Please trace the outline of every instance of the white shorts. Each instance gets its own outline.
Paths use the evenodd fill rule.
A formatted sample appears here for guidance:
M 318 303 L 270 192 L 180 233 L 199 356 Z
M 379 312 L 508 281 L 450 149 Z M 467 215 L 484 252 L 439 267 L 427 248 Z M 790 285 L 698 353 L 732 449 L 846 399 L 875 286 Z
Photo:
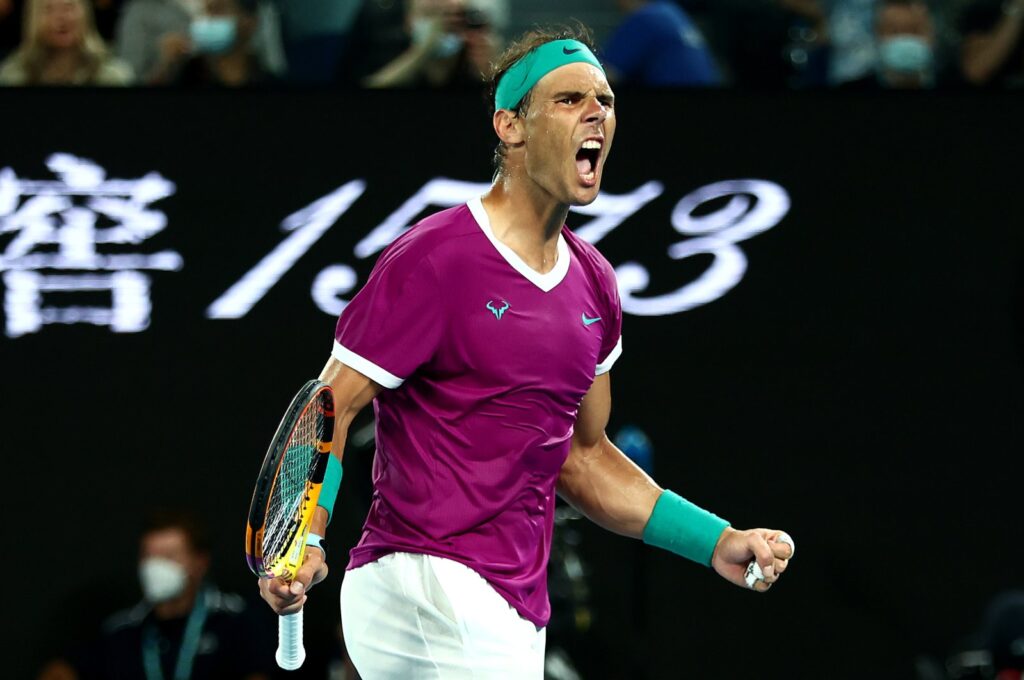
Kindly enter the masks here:
M 542 680 L 546 630 L 524 619 L 475 571 L 455 561 L 421 554 L 394 553 L 345 573 L 341 590 L 341 618 L 347 652 L 363 680 L 417 680 L 421 678 Z

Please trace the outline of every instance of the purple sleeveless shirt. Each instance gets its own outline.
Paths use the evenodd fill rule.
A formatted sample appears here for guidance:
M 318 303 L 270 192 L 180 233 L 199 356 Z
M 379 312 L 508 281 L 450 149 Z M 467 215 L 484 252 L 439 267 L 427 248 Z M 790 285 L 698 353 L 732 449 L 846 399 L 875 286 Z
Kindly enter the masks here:
M 377 451 L 373 463 L 373 500 L 359 543 L 351 550 L 350 570 L 395 551 L 442 556 L 467 565 L 488 581 L 525 619 L 543 627 L 551 616 L 545 576 L 552 535 L 557 477 L 569 451 L 577 411 L 595 376 L 608 371 L 621 352 L 621 308 L 612 267 L 595 248 L 563 228 L 555 268 L 543 276 L 527 266 L 514 252 L 494 237 L 480 199 L 427 217 L 393 242 L 381 255 L 364 287 L 343 310 L 337 325 L 333 356 L 386 388 L 375 400 Z

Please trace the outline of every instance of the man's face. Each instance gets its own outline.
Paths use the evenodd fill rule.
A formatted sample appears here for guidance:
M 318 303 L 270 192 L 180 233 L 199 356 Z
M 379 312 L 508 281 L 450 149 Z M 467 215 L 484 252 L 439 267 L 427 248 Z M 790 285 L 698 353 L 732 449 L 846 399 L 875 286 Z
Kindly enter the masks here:
M 546 75 L 534 86 L 524 121 L 525 148 L 525 172 L 534 182 L 553 196 L 558 202 L 570 205 L 586 205 L 595 200 L 598 194 L 605 164 L 615 132 L 614 95 L 601 69 L 585 63 L 573 63 L 556 69 Z
M 172 527 L 149 532 L 142 536 L 140 543 L 140 561 L 154 557 L 160 557 L 180 564 L 186 571 L 190 583 L 195 584 L 202 580 L 208 565 L 207 557 L 193 548 L 185 531 L 179 528 Z

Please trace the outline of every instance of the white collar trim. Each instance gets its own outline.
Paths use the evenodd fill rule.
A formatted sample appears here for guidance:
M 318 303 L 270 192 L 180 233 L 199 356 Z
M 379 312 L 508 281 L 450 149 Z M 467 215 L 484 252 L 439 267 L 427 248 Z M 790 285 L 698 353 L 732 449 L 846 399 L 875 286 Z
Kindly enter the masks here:
M 545 274 L 540 273 L 530 267 L 509 247 L 503 243 L 494 235 L 489 218 L 482 204 L 481 198 L 477 197 L 467 202 L 467 206 L 481 229 L 498 252 L 514 269 L 544 292 L 548 292 L 558 285 L 568 273 L 570 262 L 570 251 L 563 235 L 559 232 L 557 244 L 557 259 L 555 265 L 551 271 Z

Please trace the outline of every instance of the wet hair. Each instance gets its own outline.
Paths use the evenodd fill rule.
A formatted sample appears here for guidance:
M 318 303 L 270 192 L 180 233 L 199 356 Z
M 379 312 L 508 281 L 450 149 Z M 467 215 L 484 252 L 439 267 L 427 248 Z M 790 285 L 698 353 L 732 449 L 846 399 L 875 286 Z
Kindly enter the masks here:
M 198 553 L 208 553 L 211 548 L 210 538 L 205 524 L 197 513 L 189 510 L 161 508 L 149 512 L 143 519 L 140 536 L 169 529 L 179 529 L 185 534 L 192 549 Z
M 554 40 L 572 39 L 584 43 L 592 52 L 597 53 L 590 29 L 581 23 L 577 22 L 571 25 L 542 28 L 538 27 L 527 32 L 511 43 L 492 65 L 488 79 L 487 97 L 491 119 L 496 111 L 495 97 L 498 84 L 507 71 L 517 62 L 532 50 Z M 500 139 L 493 156 L 493 165 L 495 178 L 502 171 L 508 148 Z M 533 91 L 532 87 L 519 102 L 513 112 L 516 117 L 525 115 L 530 105 Z

